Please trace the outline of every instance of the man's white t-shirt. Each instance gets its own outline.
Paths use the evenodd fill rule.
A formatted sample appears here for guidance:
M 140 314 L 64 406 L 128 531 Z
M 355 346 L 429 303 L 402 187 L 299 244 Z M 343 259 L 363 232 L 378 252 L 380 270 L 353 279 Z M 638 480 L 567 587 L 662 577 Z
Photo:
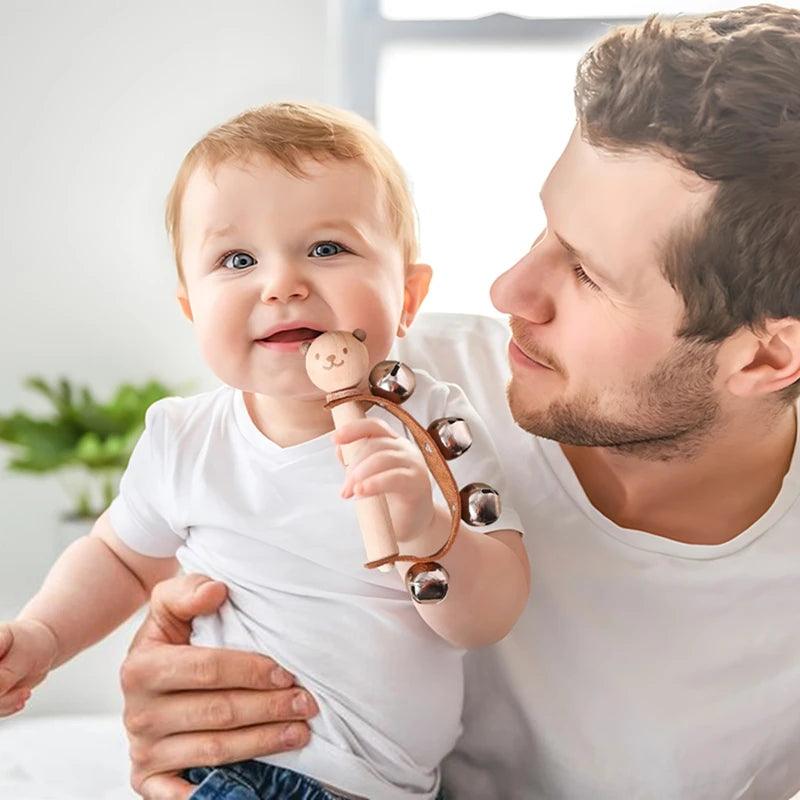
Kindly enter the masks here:
M 202 573 L 227 584 L 228 598 L 218 613 L 194 619 L 192 643 L 266 653 L 293 673 L 316 698 L 321 712 L 310 724 L 314 735 L 304 749 L 263 757 L 265 761 L 295 770 L 353 795 L 384 800 L 431 800 L 440 788 L 440 763 L 459 737 L 463 694 L 463 651 L 448 644 L 422 621 L 397 571 L 368 570 L 354 504 L 339 495 L 345 476 L 329 434 L 289 447 L 280 447 L 263 435 L 250 418 L 241 391 L 226 387 L 190 398 L 168 398 L 155 403 L 147 412 L 146 428 L 135 449 L 109 514 L 116 534 L 135 551 L 152 556 L 176 555 L 185 571 Z M 443 416 L 462 417 L 471 429 L 473 444 L 463 456 L 449 463 L 459 487 L 478 480 L 505 488 L 488 432 L 459 389 L 418 372 L 416 390 L 403 407 L 424 426 Z M 479 532 L 521 528 L 511 503 L 504 502 L 500 519 Z M 404 426 L 381 408 L 366 412 L 383 420 L 403 435 Z M 445 504 L 436 486 L 435 497 Z
M 687 545 L 648 533 L 618 527 L 592 507 L 558 445 L 526 434 L 515 425 L 505 402 L 507 327 L 497 320 L 463 315 L 422 315 L 396 350 L 403 361 L 461 385 L 490 429 L 509 480 L 508 493 L 522 519 L 532 568 L 531 597 L 526 611 L 510 635 L 498 645 L 465 655 L 466 693 L 463 736 L 445 764 L 445 790 L 453 800 L 783 800 L 800 790 L 800 450 L 798 446 L 778 497 L 763 518 L 725 544 L 710 546 Z

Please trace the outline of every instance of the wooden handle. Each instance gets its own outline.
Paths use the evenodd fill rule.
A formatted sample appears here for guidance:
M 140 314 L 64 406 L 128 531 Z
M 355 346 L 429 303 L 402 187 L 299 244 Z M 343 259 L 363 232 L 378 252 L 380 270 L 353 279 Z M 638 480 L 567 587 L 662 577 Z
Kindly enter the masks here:
M 368 562 L 378 561 L 399 555 L 396 538 L 385 495 L 381 494 L 373 496 L 356 499 L 356 511 Z M 357 402 L 345 402 L 331 409 L 334 425 L 338 429 L 347 423 L 364 418 L 365 414 Z M 343 459 L 346 466 L 352 462 L 361 444 L 357 442 L 341 445 Z M 389 571 L 391 567 L 390 563 L 380 566 L 381 571 Z
M 437 560 L 447 554 L 452 546 L 460 529 L 462 504 L 459 490 L 454 477 L 434 438 L 406 411 L 387 399 L 370 395 L 360 394 L 354 389 L 328 393 L 326 405 L 333 412 L 340 404 L 357 402 L 368 405 L 377 405 L 399 419 L 415 440 L 431 473 L 440 489 L 451 513 L 451 528 L 447 541 L 434 553 L 426 556 L 410 554 L 399 555 L 391 557 L 391 561 L 425 562 Z M 367 568 L 381 568 L 386 565 L 379 560 L 366 563 Z

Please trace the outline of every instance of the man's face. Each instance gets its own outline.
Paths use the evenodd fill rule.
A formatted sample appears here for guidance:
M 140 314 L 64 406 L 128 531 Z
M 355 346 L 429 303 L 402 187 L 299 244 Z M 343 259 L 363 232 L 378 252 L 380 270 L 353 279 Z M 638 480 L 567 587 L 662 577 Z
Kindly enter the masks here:
M 300 342 L 314 337 L 314 331 L 364 329 L 372 362 L 384 359 L 393 341 L 403 307 L 405 273 L 401 247 L 392 233 L 383 197 L 367 167 L 356 161 L 319 163 L 308 159 L 303 165 L 307 177 L 295 177 L 264 157 L 254 157 L 250 164 L 222 163 L 212 172 L 200 166 L 190 178 L 183 199 L 181 219 L 185 284 L 195 329 L 205 360 L 221 380 L 234 387 L 275 397 L 312 398 L 321 394 L 307 377 Z M 293 329 L 272 335 L 276 325 Z
M 511 316 L 512 339 L 508 349 L 512 375 L 507 392 L 514 419 L 527 431 L 568 444 L 612 447 L 655 459 L 690 453 L 718 418 L 715 347 L 676 339 L 684 304 L 660 272 L 661 248 L 675 227 L 701 214 L 711 198 L 713 187 L 664 157 L 641 153 L 611 154 L 595 149 L 583 140 L 577 127 L 540 194 L 548 226 L 527 254 L 492 285 L 492 300 L 497 309 Z

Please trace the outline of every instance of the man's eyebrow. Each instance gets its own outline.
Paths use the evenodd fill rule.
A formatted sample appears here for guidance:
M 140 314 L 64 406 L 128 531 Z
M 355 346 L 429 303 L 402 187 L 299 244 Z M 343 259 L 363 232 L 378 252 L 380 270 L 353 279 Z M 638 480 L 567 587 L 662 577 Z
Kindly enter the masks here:
M 586 254 L 582 253 L 556 232 L 554 230 L 554 234 L 560 243 L 567 251 L 578 259 L 581 263 L 585 265 L 602 280 L 614 288 L 619 288 L 617 283 L 609 276 L 608 272 L 600 267 L 595 260 Z

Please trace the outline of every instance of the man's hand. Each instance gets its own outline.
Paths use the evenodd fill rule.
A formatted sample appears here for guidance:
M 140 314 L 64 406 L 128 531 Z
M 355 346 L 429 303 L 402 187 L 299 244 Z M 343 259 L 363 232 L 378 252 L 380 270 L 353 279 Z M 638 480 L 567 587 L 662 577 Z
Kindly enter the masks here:
M 130 742 L 133 788 L 147 800 L 186 800 L 196 787 L 178 777 L 181 770 L 194 766 L 214 766 L 305 746 L 311 733 L 305 721 L 319 710 L 310 694 L 294 685 L 294 677 L 263 655 L 239 651 L 189 646 L 192 617 L 216 611 L 226 597 L 225 585 L 200 575 L 181 575 L 158 584 L 152 592 L 149 615 L 136 635 L 119 674 L 125 698 L 124 720 Z

